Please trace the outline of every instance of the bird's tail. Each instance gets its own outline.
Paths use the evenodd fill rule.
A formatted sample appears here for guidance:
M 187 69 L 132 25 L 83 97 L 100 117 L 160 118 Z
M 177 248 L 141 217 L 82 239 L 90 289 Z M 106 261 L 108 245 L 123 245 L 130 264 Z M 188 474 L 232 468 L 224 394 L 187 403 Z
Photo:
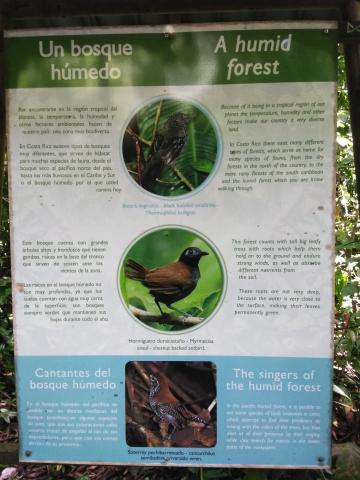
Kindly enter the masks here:
M 126 277 L 134 280 L 143 281 L 145 280 L 145 277 L 148 272 L 148 270 L 140 264 L 135 261 L 131 259 L 130 259 L 126 262 L 125 269 L 125 273 Z
M 153 156 L 149 157 L 145 166 L 141 179 L 141 186 L 147 190 L 152 191 L 157 178 L 160 177 L 164 166 L 164 161 L 162 157 L 162 152 L 156 152 Z
M 183 416 L 190 422 L 201 423 L 206 425 L 209 424 L 209 421 L 205 418 L 204 417 L 199 415 L 193 414 L 182 405 L 180 405 L 182 404 L 178 405 L 178 409 L 182 412 Z

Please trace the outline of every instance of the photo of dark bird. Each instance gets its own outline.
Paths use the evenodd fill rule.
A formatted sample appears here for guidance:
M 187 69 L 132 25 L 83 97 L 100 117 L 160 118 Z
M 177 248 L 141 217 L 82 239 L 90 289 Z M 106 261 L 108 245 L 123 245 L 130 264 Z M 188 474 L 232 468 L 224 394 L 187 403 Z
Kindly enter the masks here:
M 131 259 L 126 262 L 125 269 L 125 274 L 127 278 L 141 282 L 145 287 L 149 288 L 149 293 L 153 296 L 162 316 L 165 315 L 159 303 L 162 303 L 171 309 L 186 316 L 189 315 L 174 307 L 173 308 L 172 304 L 186 297 L 195 289 L 200 278 L 199 262 L 202 257 L 209 254 L 196 247 L 188 247 L 182 253 L 178 261 L 173 263 L 167 264 L 150 270 Z
M 184 113 L 175 113 L 168 118 L 162 130 L 156 132 L 154 139 L 151 145 L 144 170 L 141 176 L 141 185 L 146 189 L 151 191 L 153 185 L 156 179 L 160 178 L 163 170 L 166 166 L 174 165 L 182 150 L 187 140 L 188 134 L 187 127 L 192 118 Z
M 205 424 L 208 424 L 207 420 L 200 416 L 191 413 L 182 405 L 178 403 L 163 402 L 157 396 L 160 390 L 160 382 L 154 375 L 150 375 L 149 403 L 151 408 L 161 421 L 167 422 L 172 428 L 167 437 L 169 441 L 177 430 L 182 430 L 188 426 L 189 422 L 193 422 Z

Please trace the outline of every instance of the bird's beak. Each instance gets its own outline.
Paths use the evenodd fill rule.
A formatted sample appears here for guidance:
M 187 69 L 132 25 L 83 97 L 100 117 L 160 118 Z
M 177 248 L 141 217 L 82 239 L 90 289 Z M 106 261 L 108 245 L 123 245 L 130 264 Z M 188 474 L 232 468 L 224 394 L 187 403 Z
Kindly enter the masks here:
M 210 254 L 207 252 L 201 252 L 201 256 L 205 256 Z

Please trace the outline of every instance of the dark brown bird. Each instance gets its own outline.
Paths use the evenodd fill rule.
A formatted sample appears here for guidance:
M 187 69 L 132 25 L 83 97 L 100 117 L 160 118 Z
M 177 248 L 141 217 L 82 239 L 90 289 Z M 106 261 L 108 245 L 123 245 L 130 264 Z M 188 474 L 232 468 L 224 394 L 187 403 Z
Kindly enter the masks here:
M 141 185 L 147 190 L 152 191 L 156 179 L 160 177 L 164 167 L 174 164 L 179 156 L 187 140 L 187 126 L 191 120 L 190 116 L 183 113 L 176 113 L 169 117 L 161 131 L 156 132 L 154 140 L 150 148 L 145 168 L 141 178 Z
M 208 255 L 208 253 L 202 251 L 196 247 L 189 247 L 183 251 L 178 261 L 149 270 L 135 261 L 130 259 L 126 262 L 125 271 L 126 277 L 140 282 L 149 289 L 149 293 L 153 296 L 162 316 L 165 315 L 161 308 L 160 303 L 164 304 L 169 308 L 183 315 L 187 315 L 186 313 L 172 306 L 172 304 L 186 297 L 195 289 L 200 278 L 200 271 L 198 265 L 202 256 Z
M 150 375 L 150 379 L 149 402 L 150 406 L 154 412 L 161 420 L 166 422 L 173 427 L 167 438 L 170 439 L 176 431 L 187 427 L 190 422 L 202 423 L 203 424 L 208 424 L 207 420 L 202 417 L 193 414 L 186 409 L 183 405 L 176 403 L 162 402 L 158 395 L 161 386 L 159 380 L 154 375 Z

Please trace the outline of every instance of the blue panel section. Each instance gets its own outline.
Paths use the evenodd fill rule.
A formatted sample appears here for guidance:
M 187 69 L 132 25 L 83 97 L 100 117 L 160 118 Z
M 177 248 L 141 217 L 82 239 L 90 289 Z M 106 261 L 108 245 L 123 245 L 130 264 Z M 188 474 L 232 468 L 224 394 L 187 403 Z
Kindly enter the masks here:
M 124 451 L 122 440 L 124 436 L 124 364 L 122 358 L 112 357 L 17 357 L 17 375 L 20 421 L 21 447 L 20 458 L 25 461 L 65 461 L 69 462 L 88 461 L 94 462 L 107 461 L 115 461 Z
M 225 465 L 321 466 L 330 464 L 331 374 L 331 359 L 254 357 L 126 357 L 120 356 L 82 357 L 19 357 L 17 359 L 17 371 L 22 461 L 114 463 Z M 208 448 L 169 447 L 165 442 L 158 447 L 128 446 L 126 442 L 126 390 L 125 367 L 128 362 L 197 362 L 213 362 L 216 367 L 217 406 L 211 412 L 211 423 L 216 433 L 216 446 Z M 145 389 L 143 408 L 149 411 L 148 393 Z
M 218 365 L 218 375 L 220 382 L 218 390 L 219 410 L 221 404 L 222 421 L 218 421 L 218 433 L 224 447 L 221 454 L 226 463 L 243 463 L 251 464 L 309 466 L 330 465 L 331 372 L 331 361 L 326 359 L 286 358 L 239 358 L 226 359 Z

